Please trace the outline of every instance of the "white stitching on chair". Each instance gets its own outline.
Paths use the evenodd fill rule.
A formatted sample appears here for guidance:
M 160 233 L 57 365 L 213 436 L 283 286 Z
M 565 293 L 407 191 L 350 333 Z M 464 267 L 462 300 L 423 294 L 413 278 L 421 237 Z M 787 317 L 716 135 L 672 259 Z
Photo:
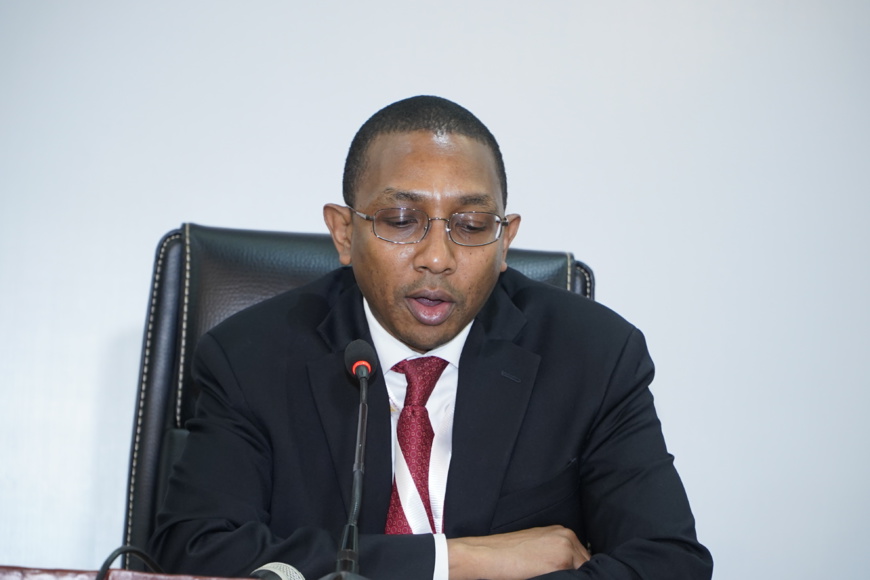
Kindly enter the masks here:
M 133 497 L 135 490 L 136 481 L 135 477 L 138 469 L 138 455 L 142 424 L 144 404 L 150 367 L 151 344 L 157 298 L 162 276 L 163 264 L 167 247 L 181 236 L 176 234 L 165 239 L 160 249 L 154 273 L 154 282 L 149 309 L 148 321 L 143 358 L 143 364 L 135 432 L 130 471 L 130 486 L 128 492 L 128 505 L 126 539 L 125 544 L 131 544 L 132 528 Z M 125 565 L 129 567 L 129 554 L 125 558 Z
M 583 273 L 586 283 L 584 295 L 588 298 L 592 298 L 592 285 L 591 278 L 590 274 L 586 268 L 579 267 L 580 271 Z
M 186 339 L 188 322 L 188 311 L 189 299 L 191 262 L 190 257 L 191 252 L 190 247 L 190 223 L 184 225 L 185 254 L 184 287 L 183 307 L 181 329 L 180 352 L 178 374 L 178 383 L 176 405 L 176 427 L 181 428 L 182 397 L 183 393 Z
M 572 271 L 573 261 L 570 253 L 565 252 L 566 262 L 566 287 L 568 291 L 572 291 Z
M 591 294 L 592 290 L 591 285 L 591 277 L 588 271 L 584 267 L 579 267 L 579 269 L 583 275 L 586 283 L 583 294 L 586 298 L 591 298 Z M 570 253 L 566 252 L 567 264 L 567 289 L 572 291 L 572 278 L 574 262 Z

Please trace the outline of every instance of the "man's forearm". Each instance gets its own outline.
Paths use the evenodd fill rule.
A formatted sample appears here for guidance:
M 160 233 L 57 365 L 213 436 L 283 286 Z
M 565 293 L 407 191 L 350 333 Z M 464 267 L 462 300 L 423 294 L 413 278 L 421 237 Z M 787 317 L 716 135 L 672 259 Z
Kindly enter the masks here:
M 550 526 L 489 536 L 449 539 L 448 544 L 450 580 L 476 580 L 483 578 L 494 580 L 523 580 L 555 571 L 577 569 L 591 557 L 572 531 L 561 526 Z

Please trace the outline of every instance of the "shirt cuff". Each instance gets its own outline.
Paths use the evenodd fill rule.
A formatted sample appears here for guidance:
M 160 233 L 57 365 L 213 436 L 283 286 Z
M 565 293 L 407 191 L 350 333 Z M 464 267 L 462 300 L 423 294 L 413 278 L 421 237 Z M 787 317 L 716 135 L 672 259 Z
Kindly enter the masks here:
M 449 574 L 448 552 L 446 534 L 433 534 L 435 549 L 435 562 L 433 574 L 433 580 L 448 580 Z

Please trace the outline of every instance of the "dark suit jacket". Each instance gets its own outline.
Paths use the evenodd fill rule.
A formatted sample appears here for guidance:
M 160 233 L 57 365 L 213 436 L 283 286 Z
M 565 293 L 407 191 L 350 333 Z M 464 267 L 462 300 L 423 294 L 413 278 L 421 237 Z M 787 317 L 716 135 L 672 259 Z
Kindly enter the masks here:
M 590 547 L 595 557 L 578 570 L 553 574 L 552 578 L 709 578 L 713 564 L 708 551 L 697 542 L 690 507 L 664 442 L 648 386 L 655 372 L 640 332 L 613 312 L 585 298 L 528 279 L 508 269 L 474 322 L 462 354 L 443 524 L 448 537 L 479 536 L 553 524 L 568 526 Z M 371 339 L 362 306 L 362 298 L 350 269 L 341 269 L 308 286 L 273 298 L 228 319 L 201 339 L 194 368 L 202 391 L 182 458 L 175 469 L 151 548 L 169 571 L 216 575 L 245 575 L 264 562 L 283 561 L 296 567 L 312 580 L 333 570 L 337 540 L 348 515 L 359 393 L 344 367 L 343 350 L 355 338 Z M 391 439 L 388 401 L 382 373 L 378 373 L 370 386 L 367 460 L 360 524 L 361 572 L 373 580 L 430 578 L 435 560 L 432 535 L 384 536 L 383 532 L 391 488 Z

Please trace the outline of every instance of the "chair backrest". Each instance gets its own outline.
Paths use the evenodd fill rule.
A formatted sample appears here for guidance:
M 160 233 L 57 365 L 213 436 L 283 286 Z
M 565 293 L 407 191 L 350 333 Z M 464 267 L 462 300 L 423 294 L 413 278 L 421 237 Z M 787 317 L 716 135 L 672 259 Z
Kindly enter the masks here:
M 192 356 L 199 338 L 218 323 L 239 310 L 285 291 L 305 284 L 340 266 L 331 238 L 326 234 L 272 232 L 208 227 L 190 224 L 164 235 L 157 249 L 143 347 L 129 471 L 124 544 L 144 548 L 154 528 L 156 514 L 164 494 L 172 465 L 182 449 L 186 436 L 185 421 L 192 416 L 197 393 L 191 374 Z M 510 249 L 508 256 L 508 265 L 531 277 L 594 299 L 594 279 L 591 269 L 568 253 Z M 138 567 L 135 563 L 127 560 L 126 568 Z

